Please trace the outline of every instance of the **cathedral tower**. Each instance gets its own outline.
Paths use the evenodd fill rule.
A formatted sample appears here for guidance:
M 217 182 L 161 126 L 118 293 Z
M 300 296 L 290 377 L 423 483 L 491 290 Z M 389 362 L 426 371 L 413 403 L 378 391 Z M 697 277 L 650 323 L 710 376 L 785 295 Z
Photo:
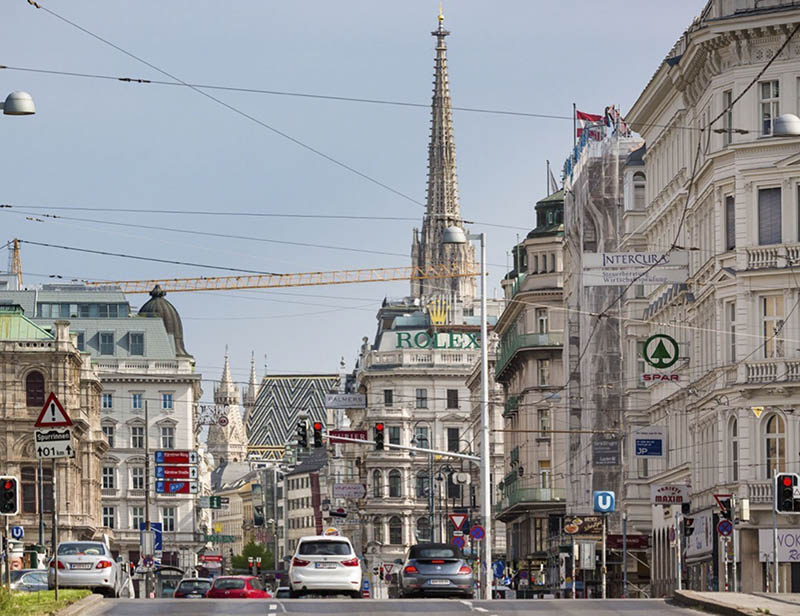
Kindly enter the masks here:
M 248 443 L 243 421 L 239 388 L 232 380 L 230 370 L 228 353 L 226 348 L 223 371 L 220 383 L 214 392 L 214 401 L 217 408 L 217 415 L 220 419 L 217 424 L 209 427 L 207 443 L 209 453 L 213 455 L 216 466 L 224 462 L 243 462 L 246 458 Z

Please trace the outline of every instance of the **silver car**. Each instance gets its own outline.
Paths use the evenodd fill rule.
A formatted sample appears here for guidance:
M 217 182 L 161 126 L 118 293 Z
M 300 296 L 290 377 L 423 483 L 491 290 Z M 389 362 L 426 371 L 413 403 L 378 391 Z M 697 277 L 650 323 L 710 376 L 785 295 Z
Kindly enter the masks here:
M 469 598 L 473 596 L 474 579 L 472 570 L 459 549 L 452 545 L 444 543 L 423 543 L 411 547 L 399 574 L 400 595 L 404 597 L 434 595 L 458 596 Z
M 28 591 L 30 592 L 47 590 L 47 571 L 43 569 L 24 569 L 20 570 L 11 570 L 11 589 L 19 591 Z
M 49 562 L 48 575 L 48 588 L 53 589 L 55 585 L 55 568 L 58 567 L 58 582 L 60 588 L 89 588 L 108 597 L 118 597 L 122 578 L 120 567 L 111 554 L 109 549 L 105 543 L 94 541 L 71 541 L 59 543 L 57 551 L 57 557 Z

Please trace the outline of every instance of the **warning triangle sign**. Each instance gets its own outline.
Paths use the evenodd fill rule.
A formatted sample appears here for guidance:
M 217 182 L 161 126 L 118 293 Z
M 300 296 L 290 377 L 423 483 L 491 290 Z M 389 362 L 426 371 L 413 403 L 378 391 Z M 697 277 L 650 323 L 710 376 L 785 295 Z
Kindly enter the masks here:
M 449 517 L 454 526 L 456 531 L 461 530 L 463 525 L 466 520 L 467 516 L 466 514 L 450 514 Z
M 47 428 L 70 427 L 73 423 L 62 405 L 54 393 L 51 392 L 44 406 L 35 423 L 35 427 L 40 428 Z

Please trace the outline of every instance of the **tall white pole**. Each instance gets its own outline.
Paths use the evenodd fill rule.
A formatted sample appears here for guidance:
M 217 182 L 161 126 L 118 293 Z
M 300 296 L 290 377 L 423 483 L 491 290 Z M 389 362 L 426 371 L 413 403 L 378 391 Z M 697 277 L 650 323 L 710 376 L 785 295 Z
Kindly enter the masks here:
M 488 398 L 488 350 L 486 258 L 485 233 L 480 233 L 480 241 L 481 261 L 480 265 L 481 283 L 481 434 L 481 467 L 482 503 L 481 512 L 485 533 L 483 541 L 484 545 L 482 565 L 484 583 L 482 587 L 484 599 L 490 600 L 492 596 L 492 572 L 491 568 L 492 544 L 491 480 L 490 425 Z
M 601 559 L 602 557 L 601 570 L 601 593 L 602 599 L 607 599 L 607 513 L 602 513 L 602 552 Z

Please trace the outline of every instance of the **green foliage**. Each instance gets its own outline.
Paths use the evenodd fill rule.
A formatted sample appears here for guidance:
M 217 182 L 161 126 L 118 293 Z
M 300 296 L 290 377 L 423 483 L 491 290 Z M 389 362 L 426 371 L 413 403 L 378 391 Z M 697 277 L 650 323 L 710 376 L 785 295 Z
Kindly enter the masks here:
M 42 616 L 53 613 L 91 594 L 90 590 L 63 589 L 59 591 L 59 601 L 55 602 L 54 591 L 28 592 L 16 592 L 8 593 L 4 588 L 0 588 L 0 613 L 4 616 Z
M 235 569 L 249 569 L 248 557 L 256 558 L 261 556 L 261 570 L 273 569 L 272 556 L 268 549 L 262 544 L 252 541 L 244 546 L 242 554 L 233 556 L 232 561 L 232 567 Z

